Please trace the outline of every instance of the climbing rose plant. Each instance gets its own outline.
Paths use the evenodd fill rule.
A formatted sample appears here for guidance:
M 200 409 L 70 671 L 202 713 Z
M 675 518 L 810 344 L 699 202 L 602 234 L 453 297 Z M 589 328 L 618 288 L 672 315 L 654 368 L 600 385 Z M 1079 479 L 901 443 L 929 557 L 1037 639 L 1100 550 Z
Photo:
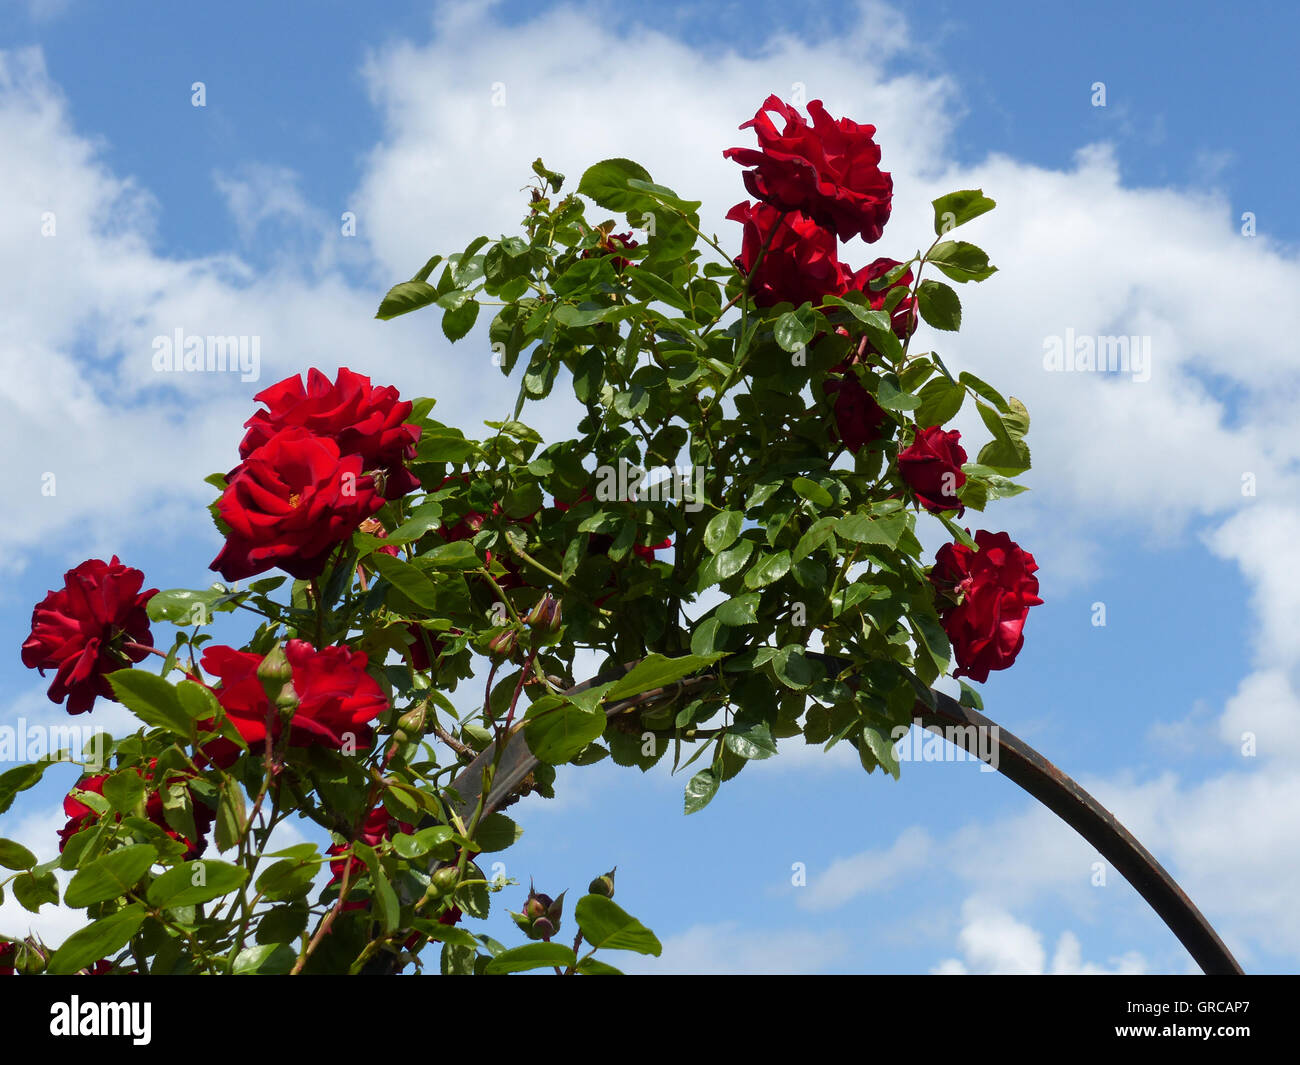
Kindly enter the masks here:
M 0 967 L 27 973 L 234 973 L 391 972 L 435 962 L 442 973 L 617 972 L 596 950 L 659 953 L 657 937 L 613 901 L 614 871 L 595 877 L 575 904 L 482 872 L 480 857 L 510 848 L 523 830 L 500 810 L 526 793 L 552 797 L 559 764 L 695 767 L 684 788 L 687 814 L 709 805 L 725 782 L 788 742 L 853 746 L 865 770 L 900 775 L 892 737 L 944 673 L 980 681 L 1015 662 L 1038 590 L 1033 557 L 1002 532 L 970 531 L 958 520 L 1022 489 L 1010 479 L 1029 468 L 1026 408 L 967 371 L 954 376 L 935 350 L 918 351 L 921 323 L 940 334 L 960 327 L 959 285 L 994 274 L 983 250 L 947 234 L 995 206 L 977 189 L 934 200 L 935 242 L 905 259 L 868 258 L 857 244 L 881 239 L 894 195 L 872 127 L 769 98 L 750 122 L 758 147 L 728 149 L 750 195 L 725 216 L 740 226 L 722 239 L 703 229 L 698 208 L 625 158 L 595 163 L 572 190 L 538 159 L 521 233 L 434 257 L 381 301 L 378 319 L 436 307 L 447 340 L 462 341 L 488 306 L 491 362 L 518 386 L 512 410 L 476 438 L 433 418 L 433 398 L 408 399 L 348 368 L 291 377 L 259 393 L 232 471 L 212 476 L 212 516 L 225 541 L 211 566 L 223 579 L 203 590 L 145 590 L 146 574 L 116 559 L 83 561 L 35 608 L 23 663 L 53 675 L 48 697 L 75 715 L 116 699 L 142 722 L 134 734 L 105 740 L 65 800 L 58 858 L 44 864 L 16 841 L 0 841 L 3 884 L 31 912 L 56 902 L 86 910 L 86 925 L 53 950 L 33 936 L 0 940 Z M 546 443 L 523 414 L 562 384 L 584 411 L 573 438 Z M 503 892 L 525 943 L 509 948 L 475 928 Z M 2 811 L 71 752 L 0 774 Z M 972 463 L 960 432 L 943 428 L 973 402 L 988 433 Z M 280 846 L 275 829 L 289 819 L 313 821 L 331 841 Z M 218 644 L 209 629 L 218 613 L 251 619 L 241 647 Z M 503 752 L 522 743 L 538 762 L 503 789 Z M 916 522 L 936 522 L 950 541 L 927 563 Z M 576 672 L 580 651 L 605 662 L 591 683 Z M 979 707 L 979 695 L 962 682 L 962 702 Z M 670 471 L 647 486 L 645 470 Z

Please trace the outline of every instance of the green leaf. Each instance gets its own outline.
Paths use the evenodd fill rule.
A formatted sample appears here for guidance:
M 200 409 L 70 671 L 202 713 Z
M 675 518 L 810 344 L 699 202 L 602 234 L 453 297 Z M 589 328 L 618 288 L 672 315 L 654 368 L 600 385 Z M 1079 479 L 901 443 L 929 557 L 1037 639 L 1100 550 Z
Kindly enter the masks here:
M 751 724 L 738 726 L 733 725 L 726 733 L 724 742 L 727 749 L 742 758 L 749 760 L 765 759 L 777 754 L 777 747 L 769 726 L 764 722 L 756 722 Z
M 670 658 L 654 653 L 641 660 L 625 675 L 611 686 L 605 694 L 606 701 L 614 701 L 667 685 L 696 672 L 713 663 L 720 655 L 716 653 L 705 655 L 692 655 Z
M 630 178 L 650 183 L 651 178 L 648 172 L 638 164 L 625 158 L 611 158 L 593 165 L 586 170 L 579 182 L 578 193 L 586 196 L 601 206 L 613 211 L 623 212 L 642 209 L 647 201 L 646 192 L 628 186 Z
M 774 338 L 779 347 L 789 352 L 797 352 L 810 343 L 816 333 L 817 317 L 810 305 L 806 304 L 797 310 L 784 313 L 777 320 L 774 326 Z
M 970 281 L 981 281 L 992 275 L 998 269 L 990 265 L 986 253 L 975 245 L 962 241 L 947 241 L 938 245 L 930 252 L 927 261 L 933 264 L 952 280 L 962 283 Z
M 539 760 L 556 765 L 568 762 L 588 745 L 602 735 L 606 722 L 606 715 L 599 710 L 586 710 L 570 701 L 548 702 L 543 698 L 531 706 L 526 716 L 525 736 L 528 747 Z
M 1007 400 L 994 388 L 971 373 L 963 371 L 959 376 L 958 381 L 966 386 L 993 405 L 999 410 L 1005 412 L 1010 409 Z
M 52 871 L 41 872 L 36 869 L 29 872 L 22 873 L 13 880 L 11 886 L 15 897 L 24 908 L 36 914 L 42 905 L 59 902 L 58 885 Z
M 148 844 L 134 844 L 111 851 L 79 870 L 69 883 L 64 896 L 65 905 L 80 908 L 123 896 L 141 880 L 158 858 L 158 851 Z
M 535 942 L 503 951 L 490 960 L 483 971 L 490 975 L 499 975 L 557 966 L 568 968 L 577 964 L 577 958 L 572 948 L 560 943 Z
M 13 802 L 17 794 L 30 788 L 39 782 L 48 766 L 56 763 L 42 760 L 17 766 L 0 774 L 0 813 L 5 812 Z
M 505 850 L 514 844 L 523 834 L 523 829 L 509 817 L 499 812 L 495 812 L 482 819 L 475 833 L 475 842 L 479 851 L 485 853 L 491 853 Z
M 248 878 L 248 870 L 230 863 L 214 860 L 198 860 L 184 863 L 169 869 L 152 882 L 148 890 L 147 899 L 152 906 L 171 908 L 197 905 L 226 895 L 242 887 Z
M 143 923 L 147 915 L 145 907 L 138 902 L 99 920 L 69 936 L 50 959 L 46 971 L 51 975 L 69 975 L 74 974 L 100 960 L 115 954 L 125 946 Z
M 937 236 L 942 236 L 957 227 L 993 209 L 996 205 L 995 201 L 985 196 L 981 189 L 955 191 L 932 201 L 934 209 L 934 229 Z
M 381 320 L 387 320 L 434 303 L 438 297 L 438 290 L 423 279 L 418 279 L 397 284 L 390 289 L 381 302 L 375 317 Z
M 757 619 L 756 611 L 761 597 L 759 593 L 755 592 L 735 597 L 721 605 L 715 610 L 715 615 L 722 624 L 733 627 L 737 627 L 755 623 Z
M 372 897 L 377 915 L 385 931 L 390 932 L 397 928 L 400 915 L 400 904 L 390 882 L 374 849 L 363 843 L 353 842 L 353 853 L 365 863 L 369 871 L 372 884 Z
M 587 942 L 597 949 L 610 949 L 627 950 L 658 957 L 662 951 L 662 946 L 654 933 L 608 898 L 602 895 L 588 894 L 579 899 L 574 911 L 575 918 Z
M 753 589 L 760 588 L 779 580 L 789 572 L 791 564 L 791 554 L 787 549 L 771 554 L 763 555 L 745 574 L 744 581 L 745 587 Z
M 719 781 L 712 771 L 706 769 L 696 773 L 687 784 L 685 792 L 685 813 L 688 815 L 706 807 L 716 794 L 719 787 Z
M 233 974 L 238 975 L 260 974 L 265 975 L 286 975 L 290 973 L 298 955 L 293 947 L 285 943 L 265 943 L 247 947 L 241 950 L 236 957 L 232 967 Z
M 900 765 L 894 751 L 894 741 L 886 730 L 887 726 L 879 726 L 868 724 L 862 728 L 862 738 L 877 761 L 884 768 L 897 780 L 900 776 Z
M 190 589 L 167 589 L 152 596 L 145 609 L 151 621 L 168 621 L 182 628 L 211 623 L 215 601 L 226 593 L 213 589 L 198 590 Z
M 876 397 L 880 406 L 888 410 L 905 411 L 915 410 L 920 407 L 921 401 L 916 397 L 900 390 L 896 383 L 890 379 L 890 375 L 880 377 L 877 387 Z
M 145 795 L 146 785 L 139 772 L 132 768 L 127 768 L 111 775 L 103 782 L 102 794 L 119 813 L 127 814 L 132 812 Z
M 578 962 L 574 972 L 581 975 L 624 975 L 621 970 L 591 956 L 587 956 Z
M 779 650 L 772 660 L 772 668 L 778 680 L 786 687 L 796 690 L 805 690 L 811 686 L 815 678 L 815 674 L 812 664 L 804 654 L 803 648 L 796 645 L 787 645 Z
M 37 860 L 34 854 L 25 847 L 15 841 L 0 838 L 0 866 L 13 870 L 27 870 L 36 865 Z
M 961 322 L 961 306 L 959 298 L 954 290 L 944 283 L 931 280 L 923 280 L 918 289 L 917 296 L 919 311 L 923 320 L 936 329 L 951 331 L 959 331 Z
M 470 331 L 477 319 L 480 307 L 479 303 L 473 299 L 469 299 L 456 308 L 445 312 L 442 321 L 442 330 L 447 339 L 453 343 L 461 339 Z
M 136 669 L 123 669 L 108 674 L 108 679 L 119 701 L 148 725 L 164 729 L 184 737 L 191 737 L 194 732 L 193 720 L 182 706 L 173 686 L 157 675 Z
M 861 514 L 850 514 L 835 520 L 835 534 L 854 543 L 875 544 L 896 548 L 900 537 L 907 524 L 906 514 L 902 511 L 873 519 Z
M 417 606 L 430 610 L 438 610 L 437 590 L 433 583 L 416 567 L 397 558 L 385 554 L 377 553 L 368 557 L 366 564 L 401 592 Z
M 944 425 L 960 411 L 966 394 L 965 388 L 941 376 L 924 385 L 918 394 L 921 404 L 916 411 L 915 417 L 918 426 L 925 428 Z
M 800 497 L 818 507 L 830 507 L 833 501 L 831 495 L 824 487 L 805 477 L 796 477 L 792 483 L 792 488 Z
M 714 516 L 705 528 L 704 543 L 706 550 L 711 554 L 715 554 L 731 546 L 738 536 L 743 524 L 743 514 L 737 511 L 725 510 Z

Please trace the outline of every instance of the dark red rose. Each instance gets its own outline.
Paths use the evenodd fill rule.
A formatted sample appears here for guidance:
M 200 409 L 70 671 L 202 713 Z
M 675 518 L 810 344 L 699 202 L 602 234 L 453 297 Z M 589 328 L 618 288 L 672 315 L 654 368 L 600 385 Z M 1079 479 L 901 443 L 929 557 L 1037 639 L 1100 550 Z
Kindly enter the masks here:
M 248 430 L 240 446 L 241 458 L 247 459 L 281 430 L 297 426 L 334 441 L 342 455 L 359 455 L 365 471 L 383 471 L 383 492 L 386 499 L 396 499 L 419 486 L 419 481 L 405 466 L 415 458 L 420 427 L 405 422 L 412 409 L 412 402 L 400 400 L 397 388 L 371 386 L 369 378 L 341 367 L 333 384 L 320 369 L 310 369 L 305 389 L 300 376 L 290 377 L 264 390 L 254 398 L 269 409 L 257 411 L 245 424 Z
M 302 580 L 320 575 L 332 550 L 356 531 L 361 523 L 384 504 L 370 476 L 363 474 L 363 459 L 357 454 L 342 456 L 336 442 L 295 426 L 275 434 L 235 469 L 217 506 L 221 518 L 231 528 L 225 546 L 210 566 L 231 582 L 277 567 Z
M 334 749 L 368 749 L 372 739 L 371 723 L 389 706 L 379 684 L 366 672 L 367 654 L 340 645 L 317 650 L 308 642 L 291 638 L 284 647 L 291 670 L 292 686 L 299 701 L 291 718 L 288 744 L 295 747 L 322 746 Z M 234 726 L 253 751 L 266 741 L 266 726 L 270 704 L 256 671 L 264 656 L 219 645 L 206 647 L 201 662 L 202 669 L 222 683 L 212 690 Z M 230 740 L 216 739 L 205 747 L 208 757 L 219 764 L 229 764 L 239 751 Z M 281 734 L 280 713 L 271 714 L 273 743 Z M 211 730 L 211 721 L 202 726 Z
M 57 704 L 67 698 L 67 711 L 73 715 L 91 711 L 97 695 L 116 700 L 106 675 L 144 660 L 153 642 L 145 606 L 158 589 L 140 592 L 145 578 L 141 571 L 123 565 L 115 555 L 108 564 L 96 558 L 85 561 L 66 573 L 64 588 L 52 591 L 33 609 L 31 633 L 21 647 L 22 664 L 39 670 L 54 669 L 56 673 L 47 695 Z M 124 647 L 128 642 L 141 647 Z
M 797 307 L 808 301 L 817 306 L 829 295 L 842 296 L 851 273 L 837 258 L 835 237 L 803 214 L 792 212 L 782 219 L 779 211 L 765 204 L 742 202 L 731 209 L 725 217 L 743 224 L 742 251 L 735 264 L 746 276 L 758 265 L 749 289 L 757 307 L 770 307 L 782 302 L 789 302 Z M 780 223 L 770 244 L 768 238 L 779 219 Z M 758 256 L 766 243 L 767 249 L 760 262 Z
M 582 254 L 582 258 L 613 255 L 612 264 L 616 270 L 621 271 L 630 265 L 630 261 L 616 254 L 617 252 L 639 246 L 639 242 L 633 239 L 631 231 L 620 234 L 602 232 L 600 242 L 597 248 L 585 250 Z
M 412 667 L 419 672 L 427 672 L 443 651 L 443 637 L 441 633 L 424 628 L 416 622 L 409 622 L 404 627 L 411 639 L 407 652 Z M 449 630 L 453 635 L 459 634 L 459 630 Z M 427 648 L 425 641 L 426 635 L 428 640 Z M 430 656 L 430 648 L 432 652 L 432 660 Z
M 148 794 L 145 806 L 145 816 L 162 830 L 169 838 L 186 845 L 185 860 L 196 859 L 205 852 L 207 844 L 205 837 L 214 819 L 214 812 L 201 802 L 195 801 L 191 792 L 191 805 L 198 838 L 191 842 L 170 826 L 166 820 L 163 796 L 157 789 Z M 98 822 L 99 815 L 93 808 L 79 800 L 70 792 L 63 801 L 64 812 L 68 819 L 63 829 L 58 832 L 60 853 L 74 834 Z M 108 773 L 81 778 L 74 790 L 102 795 L 104 783 L 108 778 Z M 157 763 L 155 758 L 143 774 L 137 767 L 132 769 L 151 784 Z M 166 781 L 167 786 L 185 782 L 186 774 L 170 774 Z M 120 814 L 114 820 L 120 821 Z
M 881 153 L 873 138 L 877 128 L 843 119 L 833 120 L 818 100 L 810 101 L 806 108 L 814 123 L 810 126 L 797 111 L 772 94 L 752 120 L 738 128 L 754 128 L 760 149 L 732 148 L 722 154 L 749 169 L 744 174 L 745 186 L 753 197 L 778 209 L 801 211 L 845 241 L 859 234 L 868 244 L 879 239 L 891 212 L 892 177 L 879 169 Z M 779 132 L 768 111 L 784 119 L 784 128 Z
M 936 599 L 944 628 L 950 640 L 958 666 L 953 677 L 967 676 L 979 682 L 986 682 L 989 672 L 1010 667 L 1024 644 L 1023 629 L 1029 607 L 1043 603 L 1038 594 L 1039 581 L 1032 575 L 1038 568 L 1031 554 L 1024 551 L 1004 533 L 993 534 L 980 529 L 974 536 L 978 551 L 957 543 L 942 546 L 929 576 L 939 594 Z
M 17 953 L 17 945 L 10 941 L 0 941 L 0 975 L 16 975 L 16 969 L 14 963 Z
M 394 818 L 381 803 L 371 811 L 363 821 L 354 839 L 374 848 L 393 835 Z M 327 850 L 327 855 L 338 856 L 330 862 L 331 876 L 328 886 L 341 883 L 345 870 L 350 867 L 349 882 L 353 883 L 367 872 L 365 863 L 355 857 L 343 855 L 350 847 L 351 843 L 334 843 Z M 343 910 L 351 910 L 365 908 L 370 904 L 364 900 L 355 900 L 344 903 Z M 415 830 L 412 825 L 396 821 L 397 834 L 410 834 Z
M 916 328 L 918 316 L 914 298 L 908 293 L 914 279 L 910 268 L 904 272 L 889 285 L 878 289 L 871 289 L 871 282 L 878 280 L 900 265 L 899 261 L 883 257 L 877 259 L 867 266 L 853 273 L 846 286 L 847 290 L 857 290 L 866 294 L 873 309 L 883 310 L 888 295 L 893 289 L 901 287 L 906 293 L 891 313 L 891 323 L 894 333 L 904 341 Z
M 885 429 L 889 422 L 888 415 L 862 385 L 855 374 L 851 371 L 840 376 L 831 376 L 823 383 L 823 391 L 828 396 L 835 395 L 834 414 L 837 433 L 844 446 L 855 455 L 867 444 L 886 435 Z
M 960 433 L 955 430 L 945 432 L 941 427 L 934 426 L 917 432 L 914 443 L 899 453 L 898 462 L 900 474 L 922 506 L 933 512 L 963 509 L 956 494 L 967 481 L 961 467 L 967 460 L 967 454 L 960 444 Z

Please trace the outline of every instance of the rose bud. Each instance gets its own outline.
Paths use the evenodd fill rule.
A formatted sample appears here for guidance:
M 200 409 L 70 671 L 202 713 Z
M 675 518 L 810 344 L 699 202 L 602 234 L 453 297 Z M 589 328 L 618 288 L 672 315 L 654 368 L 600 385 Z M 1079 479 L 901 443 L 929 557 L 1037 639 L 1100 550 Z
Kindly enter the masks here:
M 394 735 L 398 742 L 408 742 L 412 736 L 422 735 L 427 717 L 427 702 L 422 702 L 417 706 L 403 714 L 398 720 Z
M 454 891 L 459 881 L 459 871 L 454 864 L 437 869 L 433 874 L 425 894 L 426 899 L 434 900 L 446 896 Z
M 488 646 L 488 652 L 494 656 L 505 658 L 510 656 L 514 651 L 518 642 L 517 633 L 511 629 L 507 629 L 493 637 Z
M 545 917 L 541 917 L 532 923 L 531 929 L 529 933 L 530 938 L 536 939 L 547 940 L 556 934 L 557 928 Z
M 588 887 L 588 893 L 610 898 L 614 897 L 614 880 L 616 871 L 616 867 L 604 875 L 592 880 Z

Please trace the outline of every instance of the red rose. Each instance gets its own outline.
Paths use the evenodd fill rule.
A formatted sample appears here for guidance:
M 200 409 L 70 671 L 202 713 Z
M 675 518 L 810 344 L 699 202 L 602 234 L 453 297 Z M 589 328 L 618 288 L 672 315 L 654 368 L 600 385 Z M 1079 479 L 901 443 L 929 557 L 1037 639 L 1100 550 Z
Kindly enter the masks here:
M 16 944 L 10 941 L 1 941 L 0 946 L 0 975 L 16 975 L 16 969 L 13 963 L 16 958 L 17 952 Z
M 956 493 L 965 483 L 966 477 L 961 468 L 967 460 L 967 454 L 959 443 L 960 433 L 955 430 L 946 432 L 940 427 L 935 426 L 917 431 L 914 443 L 898 454 L 898 465 L 901 476 L 914 493 L 919 503 L 931 512 L 938 512 L 959 509 L 961 505 Z
M 423 672 L 430 670 L 433 663 L 443 652 L 443 636 L 438 632 L 426 629 L 415 622 L 405 623 L 404 628 L 411 638 L 411 642 L 408 646 L 407 652 L 411 665 L 416 671 Z M 460 630 L 451 629 L 449 634 L 458 635 Z M 425 635 L 429 640 L 426 648 Z M 432 658 L 429 656 L 432 649 Z
M 753 197 L 780 210 L 799 210 L 846 241 L 859 234 L 868 244 L 879 239 L 891 212 L 892 177 L 879 169 L 881 151 L 874 141 L 875 126 L 857 124 L 847 119 L 833 120 L 816 99 L 806 106 L 814 124 L 810 127 L 797 111 L 772 94 L 752 120 L 738 128 L 754 127 L 760 149 L 732 148 L 722 154 L 749 169 L 744 174 L 745 186 Z M 767 112 L 773 112 L 785 120 L 784 129 L 780 133 Z
M 831 377 L 822 385 L 826 396 L 835 395 L 835 400 L 833 408 L 837 432 L 842 443 L 851 453 L 856 454 L 867 444 L 886 435 L 885 429 L 889 422 L 889 417 L 862 385 L 855 374 L 851 371 L 840 377 Z
M 396 387 L 372 387 L 369 378 L 341 367 L 333 384 L 320 369 L 310 369 L 305 389 L 300 376 L 290 377 L 264 390 L 254 398 L 269 409 L 257 411 L 245 424 L 248 430 L 240 446 L 241 458 L 247 459 L 282 429 L 297 426 L 334 441 L 342 455 L 359 455 L 365 471 L 383 470 L 383 491 L 386 499 L 397 499 L 420 485 L 405 464 L 415 458 L 420 427 L 405 422 L 412 409 L 411 401 L 400 401 Z
M 52 591 L 33 609 L 31 633 L 21 648 L 22 663 L 41 672 L 51 668 L 57 672 L 47 694 L 57 704 L 67 698 L 67 711 L 74 715 L 92 710 L 96 696 L 116 699 L 105 675 L 144 660 L 153 644 L 146 605 L 158 589 L 142 592 L 143 572 L 123 565 L 115 555 L 109 563 L 91 558 L 66 573 L 64 589 Z
M 1024 644 L 1023 629 L 1029 607 L 1043 603 L 1037 594 L 1039 582 L 1032 574 L 1038 569 L 1032 555 L 1024 551 L 1004 533 L 992 534 L 980 529 L 974 536 L 978 551 L 959 544 L 947 544 L 939 550 L 929 578 L 941 594 L 938 599 L 943 626 L 950 639 L 959 668 L 953 677 L 967 676 L 979 682 L 986 682 L 989 671 L 1009 668 Z
M 292 686 L 299 701 L 290 720 L 289 746 L 324 746 L 339 750 L 350 744 L 357 749 L 369 747 L 372 735 L 370 725 L 389 705 L 378 683 L 366 671 L 366 653 L 335 645 L 318 651 L 309 642 L 291 638 L 284 647 L 291 668 Z M 219 679 L 222 685 L 212 690 L 233 724 L 252 750 L 265 742 L 270 704 L 256 671 L 264 656 L 219 645 L 206 647 L 201 662 L 203 671 Z M 220 764 L 228 764 L 238 750 L 230 740 L 218 739 L 207 744 L 207 755 Z M 280 737 L 281 718 L 278 711 L 272 713 L 272 742 Z
M 393 818 L 381 803 L 367 815 L 354 839 L 374 848 L 391 837 Z M 327 850 L 327 856 L 341 856 L 329 863 L 332 875 L 328 886 L 341 882 L 345 869 L 351 867 L 349 881 L 354 882 L 366 872 L 365 863 L 354 857 L 341 857 L 350 847 L 350 843 L 334 843 Z M 398 834 L 409 834 L 415 830 L 412 825 L 398 822 Z M 369 904 L 364 901 L 354 901 L 344 904 L 345 910 L 362 908 Z
M 879 289 L 871 289 L 870 283 L 883 277 L 900 264 L 897 260 L 883 257 L 877 259 L 867 266 L 852 274 L 846 286 L 847 290 L 862 291 L 868 298 L 872 309 L 883 310 L 888 295 L 894 288 L 903 287 L 905 294 L 891 313 L 891 323 L 894 333 L 904 341 L 916 328 L 918 316 L 915 300 L 908 292 L 914 280 L 910 268 L 904 272 L 889 285 Z
M 224 547 L 210 566 L 229 581 L 238 580 L 278 567 L 301 580 L 319 576 L 334 546 L 352 536 L 361 523 L 384 504 L 370 476 L 362 474 L 363 460 L 358 454 L 342 456 L 336 442 L 298 427 L 280 430 L 236 468 L 217 506 L 219 515 L 231 529 Z
M 630 265 L 630 260 L 616 255 L 617 252 L 639 246 L 639 242 L 633 239 L 631 231 L 622 234 L 608 233 L 601 233 L 601 239 L 597 248 L 585 250 L 582 254 L 582 258 L 589 258 L 595 256 L 608 256 L 613 255 L 612 264 L 616 270 L 621 271 Z
M 731 209 L 725 217 L 744 226 L 741 255 L 736 259 L 736 266 L 748 276 L 757 262 L 758 268 L 750 284 L 750 291 L 756 307 L 770 307 L 785 301 L 800 307 L 806 301 L 818 306 L 827 295 L 843 295 L 851 274 L 837 258 L 835 236 L 803 214 L 794 211 L 783 218 L 778 210 L 765 204 L 742 202 Z M 780 224 L 769 244 L 768 238 L 779 219 Z M 758 256 L 766 243 L 767 247 L 760 262 Z
M 187 846 L 184 859 L 191 860 L 203 855 L 207 845 L 205 837 L 214 819 L 214 813 L 201 802 L 191 802 L 198 839 L 191 842 L 170 826 L 166 820 L 163 796 L 158 790 L 150 792 L 146 800 L 145 816 L 165 832 L 168 837 Z M 63 801 L 64 814 L 69 818 L 63 829 L 58 832 L 61 853 L 73 835 L 97 822 L 100 816 L 93 808 L 79 800 L 70 792 Z M 84 778 L 77 783 L 75 790 L 102 795 L 104 783 L 108 778 L 108 773 Z M 149 783 L 157 764 L 155 758 L 144 773 L 134 766 L 133 770 Z M 171 774 L 166 781 L 167 785 L 184 783 L 186 774 Z M 121 821 L 118 815 L 114 821 Z

